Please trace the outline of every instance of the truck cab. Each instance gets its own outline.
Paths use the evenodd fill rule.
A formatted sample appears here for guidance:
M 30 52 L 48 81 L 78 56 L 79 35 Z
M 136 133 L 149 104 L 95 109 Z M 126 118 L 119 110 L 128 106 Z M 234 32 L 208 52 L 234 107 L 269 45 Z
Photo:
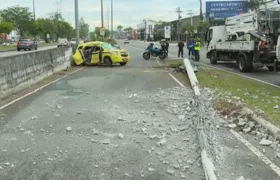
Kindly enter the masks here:
M 215 26 L 211 27 L 206 31 L 205 38 L 205 42 L 207 42 L 207 55 L 206 53 L 207 58 L 210 58 L 212 52 L 214 51 L 216 47 L 216 43 L 219 42 L 223 41 L 225 40 L 227 36 L 226 27 L 225 25 L 220 25 L 222 26 Z

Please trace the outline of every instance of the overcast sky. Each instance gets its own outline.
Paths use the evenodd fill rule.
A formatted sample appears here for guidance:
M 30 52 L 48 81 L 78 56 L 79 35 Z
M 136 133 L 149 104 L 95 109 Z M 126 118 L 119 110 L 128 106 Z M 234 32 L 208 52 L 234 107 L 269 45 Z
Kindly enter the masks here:
M 177 13 L 175 12 L 177 7 L 180 6 L 185 12 L 181 13 L 183 17 L 187 17 L 187 13 L 186 10 L 191 9 L 193 10 L 195 14 L 199 14 L 199 0 L 114 0 L 114 27 L 121 25 L 124 27 L 132 26 L 135 29 L 137 24 L 141 23 L 144 18 L 147 18 L 155 20 L 163 20 L 167 21 L 177 19 L 178 17 Z M 84 18 L 89 25 L 91 29 L 97 26 L 101 26 L 100 0 L 79 0 L 79 16 Z M 36 18 L 41 17 L 47 17 L 51 13 L 57 11 L 57 0 L 35 0 L 36 14 Z M 65 20 L 69 22 L 74 26 L 74 0 L 61 0 L 60 9 Z M 8 1 L 1 0 L 0 9 L 6 8 L 10 6 L 18 5 L 28 7 L 29 7 L 32 12 L 32 4 L 33 0 L 6 0 Z M 106 27 L 108 26 L 107 13 L 107 9 L 111 10 L 110 9 L 110 4 L 111 0 L 103 0 L 104 4 L 104 19 Z

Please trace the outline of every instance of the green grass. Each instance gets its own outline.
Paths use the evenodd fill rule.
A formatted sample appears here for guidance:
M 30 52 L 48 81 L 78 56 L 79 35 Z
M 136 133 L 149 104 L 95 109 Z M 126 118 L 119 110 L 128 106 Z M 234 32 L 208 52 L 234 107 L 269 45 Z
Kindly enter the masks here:
M 17 50 L 16 49 L 16 45 L 10 45 L 8 46 L 0 46 L 0 52 L 11 51 Z M 38 44 L 39 49 L 41 47 L 52 46 L 57 44 L 55 43 L 41 43 L 43 44 Z
M 280 109 L 274 109 L 275 104 L 280 106 L 280 89 L 260 82 L 226 72 L 200 65 L 198 74 L 196 73 L 198 79 L 201 87 L 207 87 L 213 89 L 217 88 L 216 93 L 220 93 L 220 92 L 224 93 L 229 92 L 231 93 L 230 97 L 235 96 L 240 97 L 247 107 L 254 109 L 256 107 L 261 110 L 265 113 L 265 117 L 273 123 L 280 126 Z M 222 96 L 220 100 L 223 100 Z M 272 103 L 267 103 L 270 101 Z M 246 94 L 249 93 L 249 95 Z M 276 98 L 279 97 L 279 99 Z

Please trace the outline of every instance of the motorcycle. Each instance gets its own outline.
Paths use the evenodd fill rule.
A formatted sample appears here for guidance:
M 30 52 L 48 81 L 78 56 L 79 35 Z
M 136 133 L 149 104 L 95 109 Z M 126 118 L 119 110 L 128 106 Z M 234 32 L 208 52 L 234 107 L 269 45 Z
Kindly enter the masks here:
M 142 56 L 145 60 L 149 60 L 151 56 L 154 57 L 158 57 L 162 60 L 164 60 L 166 57 L 166 53 L 163 49 L 153 48 L 152 46 L 148 46 L 145 50 L 145 51 L 142 55 Z

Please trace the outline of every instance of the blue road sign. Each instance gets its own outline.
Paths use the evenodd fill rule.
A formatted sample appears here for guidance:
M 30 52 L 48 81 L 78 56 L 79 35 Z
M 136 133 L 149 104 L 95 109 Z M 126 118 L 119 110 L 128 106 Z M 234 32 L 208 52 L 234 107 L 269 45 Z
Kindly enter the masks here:
M 248 12 L 248 1 L 209 1 L 207 2 L 206 3 L 206 18 L 213 17 L 211 18 L 217 19 L 221 19 L 234 16 L 239 14 Z

